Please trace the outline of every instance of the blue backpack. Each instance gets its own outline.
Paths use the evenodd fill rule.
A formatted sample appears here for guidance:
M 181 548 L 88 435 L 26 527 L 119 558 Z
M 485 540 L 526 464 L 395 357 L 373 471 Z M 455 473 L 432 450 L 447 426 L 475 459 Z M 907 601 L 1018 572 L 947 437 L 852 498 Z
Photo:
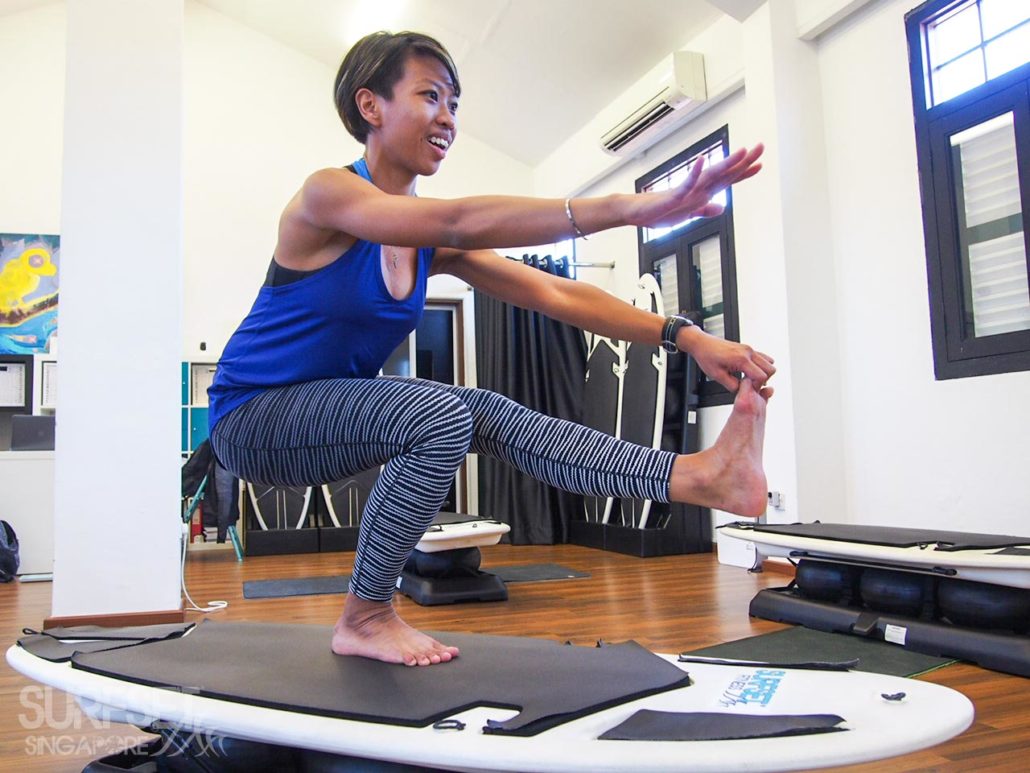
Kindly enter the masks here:
M 12 581 L 17 573 L 20 564 L 18 539 L 14 530 L 8 522 L 0 520 L 0 582 L 6 583 Z

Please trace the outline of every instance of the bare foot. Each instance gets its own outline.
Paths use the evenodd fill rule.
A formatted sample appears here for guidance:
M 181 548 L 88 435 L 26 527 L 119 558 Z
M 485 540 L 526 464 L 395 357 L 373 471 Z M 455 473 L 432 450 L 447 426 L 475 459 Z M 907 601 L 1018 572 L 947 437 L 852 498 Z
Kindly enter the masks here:
M 356 655 L 390 663 L 401 663 L 411 666 L 426 666 L 446 662 L 459 655 L 458 648 L 444 645 L 406 624 L 396 613 L 390 602 L 371 602 L 348 593 L 343 613 L 334 627 L 331 645 L 332 652 L 341 655 Z
M 762 462 L 766 404 L 773 390 L 766 386 L 757 391 L 749 379 L 743 379 L 740 384 L 731 414 L 714 445 L 696 454 L 681 456 L 676 459 L 670 484 L 670 495 L 673 500 L 717 508 L 738 515 L 756 517 L 765 513 L 767 501 L 767 485 Z

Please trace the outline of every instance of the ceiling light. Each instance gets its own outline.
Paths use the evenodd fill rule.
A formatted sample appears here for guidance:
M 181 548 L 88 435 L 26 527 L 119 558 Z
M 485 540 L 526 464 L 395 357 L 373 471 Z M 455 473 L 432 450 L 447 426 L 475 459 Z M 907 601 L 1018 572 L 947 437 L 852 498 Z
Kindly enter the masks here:
M 344 23 L 343 35 L 347 48 L 364 36 L 376 31 L 383 30 L 395 32 L 397 26 L 407 7 L 407 0 L 358 0 L 354 4 Z

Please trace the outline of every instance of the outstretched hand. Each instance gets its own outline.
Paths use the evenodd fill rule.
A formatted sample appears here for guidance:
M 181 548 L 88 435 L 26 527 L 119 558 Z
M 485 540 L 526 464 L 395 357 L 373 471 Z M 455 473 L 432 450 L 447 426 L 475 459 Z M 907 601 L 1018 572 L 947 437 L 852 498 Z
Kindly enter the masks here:
M 676 187 L 666 191 L 635 194 L 628 218 L 629 224 L 654 228 L 674 226 L 691 217 L 712 217 L 721 214 L 724 208 L 721 204 L 710 201 L 714 196 L 735 183 L 753 176 L 761 170 L 761 165 L 758 161 L 765 147 L 760 143 L 750 150 L 742 148 L 710 167 L 705 168 L 703 156 L 698 158 L 687 177 Z
M 690 348 L 690 353 L 704 372 L 731 392 L 736 392 L 739 387 L 741 373 L 746 379 L 750 379 L 759 391 L 776 371 L 773 358 L 746 345 L 705 334 L 703 338 L 699 338 Z

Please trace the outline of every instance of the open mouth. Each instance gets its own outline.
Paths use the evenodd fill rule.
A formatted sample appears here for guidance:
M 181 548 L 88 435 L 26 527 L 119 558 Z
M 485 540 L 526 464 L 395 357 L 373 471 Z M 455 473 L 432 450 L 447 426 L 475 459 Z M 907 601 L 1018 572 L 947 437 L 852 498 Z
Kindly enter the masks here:
M 449 149 L 450 142 L 442 137 L 433 136 L 428 138 L 429 143 L 444 153 Z

